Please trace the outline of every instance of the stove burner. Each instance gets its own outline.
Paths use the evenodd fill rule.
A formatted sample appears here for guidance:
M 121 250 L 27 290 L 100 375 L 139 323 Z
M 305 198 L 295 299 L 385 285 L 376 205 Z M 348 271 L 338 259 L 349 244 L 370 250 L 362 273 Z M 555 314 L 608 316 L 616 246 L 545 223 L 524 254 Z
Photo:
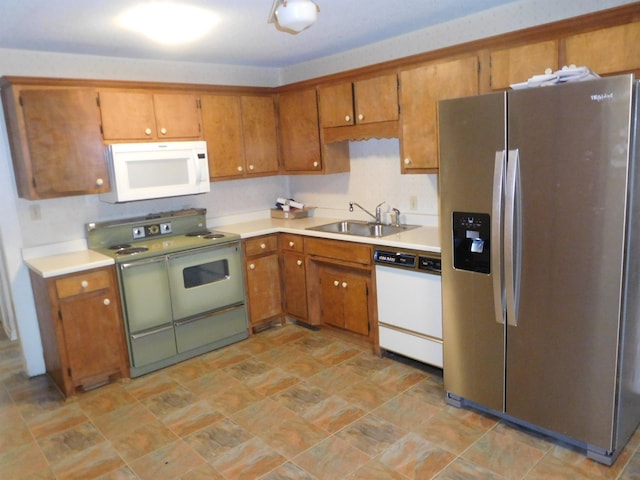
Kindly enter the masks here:
M 217 239 L 225 237 L 225 235 L 220 233 L 209 233 L 211 234 L 204 235 L 203 238 L 208 239 Z
M 140 246 L 136 247 L 131 247 L 120 249 L 115 252 L 116 255 L 127 255 L 145 252 L 149 249 L 148 248 L 143 246 Z
M 129 244 L 116 244 L 108 247 L 108 249 L 113 250 L 120 250 L 125 249 L 131 247 L 131 245 Z
M 204 236 L 212 233 L 211 232 L 211 231 L 204 229 L 206 230 L 198 230 L 184 234 L 188 237 L 200 236 Z

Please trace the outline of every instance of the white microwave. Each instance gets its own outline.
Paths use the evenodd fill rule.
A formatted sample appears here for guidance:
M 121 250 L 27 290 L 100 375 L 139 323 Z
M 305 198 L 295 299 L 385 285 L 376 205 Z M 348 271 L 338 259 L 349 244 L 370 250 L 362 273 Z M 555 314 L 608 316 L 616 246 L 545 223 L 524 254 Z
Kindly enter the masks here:
M 100 195 L 101 200 L 111 203 L 115 203 L 178 196 L 205 193 L 210 191 L 210 181 L 206 145 L 206 141 L 178 141 L 174 142 L 112 144 L 105 147 L 111 185 L 111 191 Z

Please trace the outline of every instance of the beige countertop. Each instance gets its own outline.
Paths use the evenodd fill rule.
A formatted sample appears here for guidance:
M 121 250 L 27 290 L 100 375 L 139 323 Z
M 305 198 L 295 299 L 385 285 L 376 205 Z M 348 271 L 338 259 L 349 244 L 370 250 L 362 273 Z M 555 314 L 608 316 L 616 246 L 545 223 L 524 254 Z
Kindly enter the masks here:
M 366 243 L 373 245 L 385 246 L 429 252 L 440 252 L 439 232 L 437 227 L 422 227 L 383 237 L 373 238 L 306 230 L 309 227 L 313 227 L 341 220 L 341 219 L 321 217 L 309 217 L 291 220 L 268 218 L 220 226 L 214 229 L 219 231 L 238 234 L 242 239 L 272 233 L 290 233 L 323 238 L 329 238 L 351 242 Z M 41 248 L 43 255 L 24 260 L 27 266 L 36 273 L 45 278 L 67 274 L 114 264 L 114 260 L 110 257 L 101 254 L 91 250 L 85 249 L 51 255 L 46 255 L 46 248 Z

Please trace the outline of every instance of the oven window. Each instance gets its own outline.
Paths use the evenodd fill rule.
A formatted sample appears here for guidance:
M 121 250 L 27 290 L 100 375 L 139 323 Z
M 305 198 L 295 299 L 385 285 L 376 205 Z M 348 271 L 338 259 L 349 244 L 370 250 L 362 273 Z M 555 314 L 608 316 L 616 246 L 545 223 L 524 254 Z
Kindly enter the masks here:
M 183 269 L 183 274 L 184 288 L 187 289 L 203 285 L 209 284 L 229 278 L 229 269 L 228 260 L 224 259 L 189 267 Z

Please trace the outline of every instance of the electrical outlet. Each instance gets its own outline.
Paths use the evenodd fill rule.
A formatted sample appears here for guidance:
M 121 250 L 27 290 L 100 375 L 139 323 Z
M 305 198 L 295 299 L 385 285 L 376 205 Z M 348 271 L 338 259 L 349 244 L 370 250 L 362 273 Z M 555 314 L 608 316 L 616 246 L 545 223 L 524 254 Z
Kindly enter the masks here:
M 30 219 L 33 221 L 36 221 L 41 219 L 41 214 L 40 205 L 38 204 L 33 204 L 29 206 Z
M 418 206 L 418 200 L 416 195 L 411 195 L 409 199 L 409 206 L 410 210 L 414 211 L 417 210 Z

